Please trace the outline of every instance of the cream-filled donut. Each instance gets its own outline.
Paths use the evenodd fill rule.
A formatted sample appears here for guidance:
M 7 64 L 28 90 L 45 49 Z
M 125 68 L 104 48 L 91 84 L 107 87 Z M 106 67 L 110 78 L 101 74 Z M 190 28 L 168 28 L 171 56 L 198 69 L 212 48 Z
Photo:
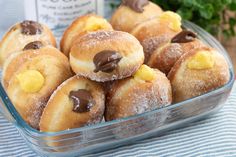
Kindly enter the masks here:
M 182 56 L 176 63 L 168 75 L 170 81 L 172 86 L 173 95 L 173 99 L 175 103 L 194 97 L 198 96 L 213 90 L 222 86 L 228 82 L 230 78 L 229 67 L 225 59 L 222 55 L 212 48 L 202 47 L 194 50 Z
M 105 116 L 105 121 L 109 121 L 121 118 L 132 116 L 166 106 L 171 104 L 172 100 L 172 96 L 171 87 L 170 83 L 165 74 L 156 69 L 153 69 L 143 64 L 140 69 L 135 73 L 133 77 L 118 81 L 113 84 L 111 89 L 108 93 L 106 105 Z
M 146 21 L 139 24 L 132 29 L 131 34 L 135 36 L 140 42 L 142 42 L 146 39 L 153 37 L 157 37 L 163 35 L 167 35 L 171 37 L 173 37 L 177 34 L 182 31 L 181 25 L 182 25 L 181 21 L 181 17 L 177 14 L 173 12 L 169 11 L 165 11 L 167 12 L 164 12 L 159 16 Z
M 39 49 L 30 49 L 12 54 L 6 61 L 4 65 L 2 82 L 5 89 L 12 103 L 16 109 L 25 121 L 31 126 L 36 129 L 40 128 L 39 127 L 39 120 L 41 116 L 43 110 L 50 96 L 55 89 L 65 80 L 72 76 L 72 74 L 67 57 L 62 53 L 55 48 L 50 46 L 46 46 Z
M 85 15 L 78 18 L 74 21 L 73 22 L 65 31 L 60 44 L 62 52 L 67 56 L 69 56 L 70 49 L 74 41 L 80 36 L 89 32 L 94 32 L 100 30 L 113 30 L 113 29 L 110 23 L 105 19 L 97 15 L 91 14 L 87 14 L 89 15 Z

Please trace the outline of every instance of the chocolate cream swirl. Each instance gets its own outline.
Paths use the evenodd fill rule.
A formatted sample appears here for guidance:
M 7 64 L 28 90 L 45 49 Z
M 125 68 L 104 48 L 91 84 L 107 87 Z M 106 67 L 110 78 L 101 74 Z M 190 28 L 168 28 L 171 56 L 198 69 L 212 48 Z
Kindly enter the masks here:
M 188 30 L 184 30 L 182 31 L 174 37 L 172 38 L 171 43 L 186 43 L 194 41 L 197 36 L 196 33 L 193 32 Z
M 96 73 L 100 71 L 107 73 L 110 73 L 118 67 L 118 64 L 122 58 L 122 57 L 118 52 L 109 50 L 106 50 L 102 51 L 95 55 L 94 59 L 93 60 L 94 63 L 96 68 L 94 71 Z
M 149 4 L 149 1 L 147 0 L 122 0 L 122 5 L 129 7 L 131 9 L 136 12 L 141 13 L 144 11 L 144 7 Z

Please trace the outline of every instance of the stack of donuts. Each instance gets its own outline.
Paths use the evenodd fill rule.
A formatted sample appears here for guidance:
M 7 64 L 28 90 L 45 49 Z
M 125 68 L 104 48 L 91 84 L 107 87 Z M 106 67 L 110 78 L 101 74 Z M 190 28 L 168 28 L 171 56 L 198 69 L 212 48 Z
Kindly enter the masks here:
M 2 83 L 13 105 L 25 121 L 34 128 L 44 132 L 56 132 L 96 124 L 104 121 L 109 121 L 139 114 L 170 105 L 205 93 L 215 89 L 229 82 L 229 67 L 224 57 L 218 52 L 197 39 L 197 34 L 189 30 L 183 30 L 181 26 L 181 17 L 176 13 L 169 11 L 164 11 L 158 6 L 147 0 L 124 0 L 112 16 L 110 23 L 106 20 L 99 16 L 91 14 L 77 18 L 65 31 L 60 43 L 60 50 L 56 48 L 56 43 L 53 34 L 45 25 L 32 21 L 24 21 L 13 26 L 6 34 L 0 43 L 0 65 L 2 69 Z

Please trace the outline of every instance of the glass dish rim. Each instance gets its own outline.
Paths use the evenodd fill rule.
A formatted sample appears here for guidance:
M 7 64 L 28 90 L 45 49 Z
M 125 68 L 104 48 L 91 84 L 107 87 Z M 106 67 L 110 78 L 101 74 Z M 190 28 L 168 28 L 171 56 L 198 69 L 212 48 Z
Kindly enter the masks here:
M 15 126 L 17 127 L 23 131 L 30 133 L 32 135 L 43 137 L 47 136 L 48 137 L 58 136 L 70 134 L 84 131 L 88 130 L 92 130 L 101 128 L 113 125 L 118 123 L 132 120 L 157 113 L 167 109 L 175 108 L 187 103 L 198 100 L 199 99 L 205 98 L 220 92 L 224 91 L 224 90 L 232 87 L 235 79 L 234 71 L 230 57 L 229 57 L 227 52 L 216 39 L 215 39 L 208 33 L 198 26 L 188 21 L 184 21 L 183 23 L 189 24 L 194 26 L 210 36 L 211 40 L 217 44 L 221 48 L 223 52 L 222 53 L 227 56 L 229 67 L 230 75 L 230 79 L 227 84 L 212 91 L 206 93 L 202 95 L 191 98 L 178 103 L 172 104 L 171 105 L 156 109 L 155 110 L 136 115 L 111 121 L 107 122 L 104 122 L 89 126 L 67 130 L 56 132 L 40 132 L 40 131 L 33 128 L 27 124 L 16 110 L 14 106 L 11 102 L 4 89 L 2 85 L 2 83 L 0 83 L 0 96 L 4 104 L 3 104 L 11 115 L 10 115 L 14 120 L 13 124 L 17 125 Z

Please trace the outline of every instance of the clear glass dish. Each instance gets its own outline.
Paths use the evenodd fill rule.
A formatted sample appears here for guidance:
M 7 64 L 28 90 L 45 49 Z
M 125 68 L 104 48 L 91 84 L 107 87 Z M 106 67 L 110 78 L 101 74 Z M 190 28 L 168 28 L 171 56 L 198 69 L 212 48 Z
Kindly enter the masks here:
M 227 99 L 233 86 L 234 80 L 234 72 L 232 63 L 226 51 L 216 39 L 199 27 L 189 22 L 185 21 L 183 24 L 185 28 L 190 29 L 198 33 L 200 39 L 217 50 L 225 56 L 229 64 L 231 77 L 229 82 L 225 85 L 215 90 L 200 96 L 166 107 L 149 112 L 134 116 L 113 121 L 85 127 L 81 128 L 73 129 L 55 133 L 44 133 L 34 129 L 27 125 L 15 109 L 11 103 L 1 84 L 0 87 L 0 102 L 1 100 L 0 110 L 9 121 L 14 124 L 28 145 L 40 155 L 45 156 L 70 156 L 68 157 L 74 156 L 83 155 L 106 150 L 119 146 L 129 144 L 135 141 L 153 136 L 154 135 L 158 135 L 165 131 L 179 127 L 181 127 L 185 124 L 200 119 L 219 110 Z

